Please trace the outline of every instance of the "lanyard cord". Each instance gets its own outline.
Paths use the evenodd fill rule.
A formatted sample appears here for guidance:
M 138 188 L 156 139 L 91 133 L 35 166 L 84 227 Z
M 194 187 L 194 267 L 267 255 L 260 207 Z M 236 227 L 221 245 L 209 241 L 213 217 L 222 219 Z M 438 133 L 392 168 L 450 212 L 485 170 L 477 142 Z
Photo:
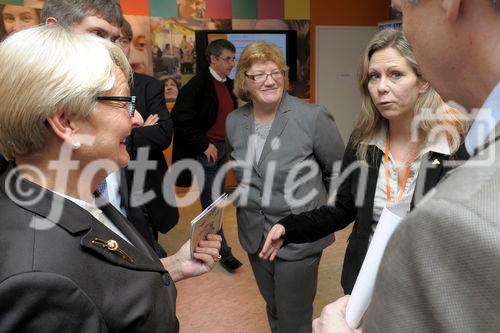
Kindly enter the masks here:
M 386 180 L 386 181 L 387 202 L 390 203 L 391 199 L 390 175 L 389 162 L 389 156 L 390 138 L 388 134 L 387 136 L 385 150 L 385 157 L 384 155 L 386 174 L 385 172 Z M 398 196 L 396 202 L 397 205 L 402 199 L 405 187 L 410 174 L 412 161 L 411 163 L 408 163 L 401 186 L 400 190 L 398 192 Z

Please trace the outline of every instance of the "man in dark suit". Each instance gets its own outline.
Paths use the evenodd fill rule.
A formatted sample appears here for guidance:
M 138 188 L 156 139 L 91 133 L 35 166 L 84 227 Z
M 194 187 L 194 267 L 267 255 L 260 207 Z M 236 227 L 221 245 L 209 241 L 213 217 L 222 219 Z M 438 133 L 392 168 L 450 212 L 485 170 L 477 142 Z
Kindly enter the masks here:
M 227 115 L 237 107 L 236 98 L 233 93 L 233 82 L 228 76 L 234 65 L 235 46 L 228 41 L 221 38 L 210 43 L 206 50 L 206 58 L 209 64 L 208 69 L 199 69 L 197 74 L 181 89 L 172 112 L 172 116 L 174 124 L 173 163 L 185 159 L 195 159 L 202 165 L 204 173 L 204 182 L 198 181 L 201 191 L 200 199 L 203 210 L 214 201 L 212 192 L 223 193 L 224 180 L 217 184 L 220 188 L 213 190 L 215 178 L 221 168 L 225 168 L 228 160 L 225 144 L 225 122 Z M 222 237 L 221 258 L 221 265 L 231 272 L 241 266 L 241 262 L 234 257 L 221 229 L 219 233 Z M 187 171 L 181 173 L 177 180 L 177 185 L 183 187 L 190 187 L 192 183 L 192 174 Z
M 500 295 L 500 143 L 500 47 L 500 0 L 393 0 L 393 6 L 403 13 L 403 26 L 405 34 L 413 47 L 424 76 L 444 99 L 458 102 L 469 112 L 478 111 L 465 140 L 465 145 L 471 157 L 466 163 L 450 172 L 413 212 L 398 227 L 388 243 L 377 278 L 373 297 L 364 321 L 363 332 L 497 332 L 500 326 L 499 305 Z M 315 322 L 315 332 L 353 332 L 345 324 L 346 297 L 324 308 L 321 319 Z
M 166 108 L 166 103 L 164 97 L 164 83 L 150 76 L 134 72 L 131 94 L 136 96 L 136 108 L 145 121 L 142 127 L 134 128 L 127 142 L 128 150 L 132 160 L 137 159 L 139 149 L 148 148 L 147 160 L 156 162 L 156 167 L 147 170 L 144 180 L 144 184 L 136 189 L 133 184 L 136 174 L 129 164 L 125 171 L 127 194 L 121 192 L 127 216 L 142 235 L 162 258 L 167 255 L 158 243 L 158 231 L 165 233 L 176 225 L 179 215 L 177 207 L 167 203 L 162 188 L 164 178 L 168 171 L 168 167 L 163 154 L 163 150 L 167 149 L 172 139 L 172 123 L 170 114 Z M 133 37 L 131 28 L 128 22 L 124 19 L 122 23 L 120 37 L 117 41 L 128 59 L 130 51 L 130 43 Z M 153 199 L 147 200 L 144 204 L 140 204 L 144 193 L 152 191 Z M 173 198 L 173 188 L 169 188 L 165 191 L 170 191 L 170 198 Z
M 162 188 L 163 180 L 168 168 L 163 155 L 163 150 L 167 149 L 171 141 L 172 135 L 172 122 L 164 100 L 164 88 L 163 83 L 151 77 L 145 75 L 134 73 L 133 79 L 134 85 L 131 90 L 131 94 L 136 97 L 136 116 L 144 118 L 144 126 L 134 127 L 127 141 L 127 149 L 130 155 L 131 163 L 127 167 L 108 176 L 107 181 L 107 195 L 110 200 L 133 224 L 160 257 L 165 257 L 166 253 L 158 243 L 158 231 L 165 233 L 175 226 L 178 220 L 179 216 L 177 207 L 168 204 L 164 199 Z M 117 42 L 124 52 L 129 53 L 123 48 L 120 28 L 124 21 L 119 12 L 120 21 L 106 17 L 99 17 L 86 14 L 82 15 L 70 2 L 64 3 L 53 2 L 47 2 L 42 11 L 42 19 L 47 23 L 61 22 L 63 26 L 67 26 L 75 32 L 83 32 L 94 33 L 113 42 Z M 134 161 L 137 157 L 140 148 L 147 148 L 147 156 L 134 165 Z M 134 171 L 135 169 L 144 170 L 142 162 L 153 161 L 156 165 L 143 173 Z M 133 35 L 127 22 L 124 29 L 129 33 L 126 38 L 129 46 Z M 138 184 L 134 186 L 134 177 L 140 177 Z

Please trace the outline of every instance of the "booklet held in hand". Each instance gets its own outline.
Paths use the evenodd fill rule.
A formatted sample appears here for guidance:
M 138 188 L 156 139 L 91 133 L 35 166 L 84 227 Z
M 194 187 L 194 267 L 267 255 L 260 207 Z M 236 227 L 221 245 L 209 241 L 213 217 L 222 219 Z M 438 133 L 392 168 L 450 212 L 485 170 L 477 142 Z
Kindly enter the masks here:
M 191 258 L 193 258 L 194 251 L 200 241 L 206 239 L 208 233 L 215 234 L 220 230 L 222 226 L 223 214 L 227 197 L 226 192 L 219 197 L 208 207 L 199 214 L 196 218 L 191 221 L 190 240 Z

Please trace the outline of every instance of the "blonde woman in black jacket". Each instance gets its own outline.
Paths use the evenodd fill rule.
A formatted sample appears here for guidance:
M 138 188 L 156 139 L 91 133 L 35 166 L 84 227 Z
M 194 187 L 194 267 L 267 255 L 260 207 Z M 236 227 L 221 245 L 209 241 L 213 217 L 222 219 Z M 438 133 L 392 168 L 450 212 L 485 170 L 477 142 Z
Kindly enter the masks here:
M 291 215 L 281 220 L 270 230 L 260 256 L 265 259 L 274 259 L 283 244 L 310 242 L 346 227 L 355 221 L 345 255 L 341 283 L 345 293 L 350 294 L 354 285 L 382 210 L 387 205 L 403 205 L 408 212 L 443 176 L 450 168 L 445 161 L 451 159 L 463 159 L 461 143 L 467 128 L 467 121 L 456 111 L 449 108 L 423 78 L 412 50 L 402 32 L 394 30 L 385 30 L 377 34 L 367 46 L 360 69 L 359 84 L 362 96 L 361 112 L 344 154 L 342 165 L 343 174 L 347 175 L 339 187 L 333 205 L 328 205 L 297 215 Z M 356 162 L 363 162 L 353 170 L 347 168 Z

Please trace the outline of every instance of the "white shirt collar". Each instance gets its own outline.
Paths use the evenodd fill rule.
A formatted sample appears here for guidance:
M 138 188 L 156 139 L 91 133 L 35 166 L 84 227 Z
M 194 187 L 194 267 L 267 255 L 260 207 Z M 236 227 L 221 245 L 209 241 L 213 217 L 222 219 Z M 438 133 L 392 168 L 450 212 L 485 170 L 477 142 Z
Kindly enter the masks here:
M 498 122 L 500 122 L 500 84 L 499 82 L 490 94 L 477 114 L 471 126 L 465 139 L 465 146 L 470 156 L 474 155 L 475 150 L 484 143 L 495 127 Z
M 218 81 L 223 83 L 226 82 L 227 78 L 221 78 L 219 74 L 210 66 L 209 65 L 209 70 L 212 76 Z
M 57 194 L 71 201 L 87 211 L 93 215 L 98 214 L 103 212 L 97 207 L 95 203 L 95 199 L 92 199 L 92 202 L 90 203 L 86 201 L 69 196 L 59 192 L 54 192 Z
M 92 199 L 91 203 L 72 197 L 66 195 L 58 192 L 54 192 L 59 195 L 73 202 L 82 208 L 87 211 L 96 219 L 113 232 L 132 245 L 132 244 L 128 239 L 109 218 L 105 215 L 101 209 L 99 209 L 95 203 L 95 199 Z
M 430 151 L 446 155 L 451 155 L 451 150 L 445 133 L 441 132 L 432 140 L 434 141 L 428 141 L 420 152 L 419 156 L 422 156 Z M 387 131 L 385 126 L 383 126 L 368 143 L 368 145 L 374 145 L 378 148 L 383 152 L 385 152 L 386 139 Z

